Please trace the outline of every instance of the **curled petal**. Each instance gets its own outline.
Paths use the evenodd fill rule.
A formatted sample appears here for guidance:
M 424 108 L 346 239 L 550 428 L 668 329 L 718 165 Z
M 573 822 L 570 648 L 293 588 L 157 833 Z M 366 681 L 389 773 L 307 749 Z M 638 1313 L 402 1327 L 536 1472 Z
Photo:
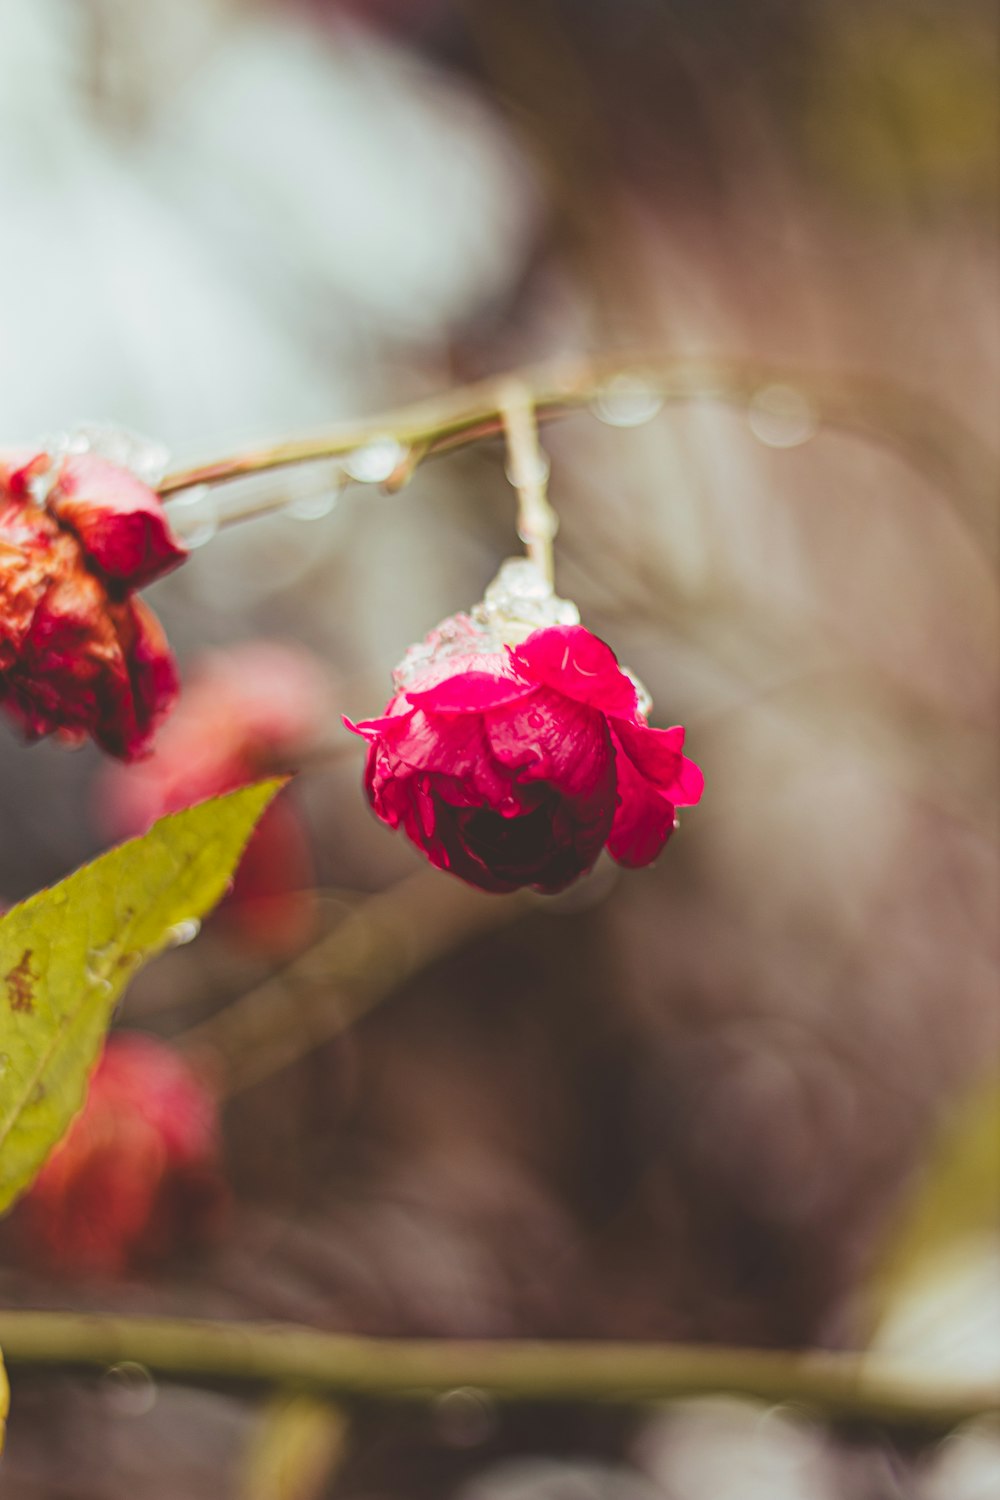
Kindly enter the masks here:
M 672 803 L 678 806 L 694 805 L 700 800 L 704 785 L 704 777 L 699 767 L 681 753 L 686 733 L 680 725 L 664 730 L 640 724 L 619 723 L 614 726 L 614 733 L 629 759 L 644 777 L 669 796 Z
M 580 625 L 551 626 L 534 632 L 519 646 L 510 650 L 514 665 L 528 680 L 553 688 L 567 697 L 588 705 L 610 717 L 634 719 L 637 714 L 637 696 L 634 684 L 622 671 L 614 653 L 607 644 Z
M 446 778 L 450 784 L 463 787 L 468 800 L 493 806 L 510 812 L 519 810 L 523 804 L 514 775 L 491 752 L 482 716 L 472 715 L 432 717 L 417 708 L 403 717 L 390 716 L 379 722 L 388 726 L 376 739 L 378 780 L 407 779 L 416 775 L 434 775 Z
M 139 588 L 178 566 L 187 555 L 185 548 L 172 536 L 164 509 L 156 493 L 129 471 L 91 453 L 65 459 L 47 503 L 54 517 L 77 536 L 90 562 L 104 577 L 124 586 L 129 591 Z
M 658 856 L 674 828 L 676 805 L 694 803 L 700 798 L 703 782 L 699 768 L 680 754 L 683 730 L 654 730 L 645 726 L 616 723 L 612 730 L 616 746 L 618 802 L 607 847 L 617 863 L 629 867 L 641 867 L 649 864 Z

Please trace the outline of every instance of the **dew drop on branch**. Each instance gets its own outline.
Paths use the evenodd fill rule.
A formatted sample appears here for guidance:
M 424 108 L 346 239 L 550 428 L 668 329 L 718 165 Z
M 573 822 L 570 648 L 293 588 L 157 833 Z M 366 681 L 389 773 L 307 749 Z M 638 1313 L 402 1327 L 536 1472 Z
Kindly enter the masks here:
M 199 486 L 178 494 L 171 502 L 169 509 L 170 523 L 173 531 L 189 550 L 194 550 L 208 543 L 216 534 L 219 524 L 217 500 L 211 486 Z
M 390 434 L 378 438 L 346 455 L 342 461 L 344 470 L 349 477 L 360 483 L 382 483 L 389 479 L 405 460 L 408 450 Z
M 759 389 L 750 399 L 747 410 L 747 421 L 753 436 L 766 446 L 777 448 L 790 448 L 808 441 L 816 432 L 818 423 L 813 407 L 803 393 L 790 386 L 778 384 L 770 384 Z
M 630 374 L 620 374 L 607 382 L 592 404 L 592 412 L 603 422 L 612 426 L 627 428 L 639 426 L 653 419 L 663 407 L 663 397 L 657 389 L 639 376 Z

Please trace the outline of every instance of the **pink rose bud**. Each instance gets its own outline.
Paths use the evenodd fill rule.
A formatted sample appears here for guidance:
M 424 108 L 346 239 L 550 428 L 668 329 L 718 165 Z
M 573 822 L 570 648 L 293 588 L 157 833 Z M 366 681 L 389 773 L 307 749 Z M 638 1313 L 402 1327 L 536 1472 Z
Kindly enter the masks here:
M 633 681 L 620 667 L 610 647 L 577 623 L 553 623 L 531 630 L 534 619 L 570 620 L 576 609 L 559 600 L 519 561 L 511 573 L 517 588 L 504 592 L 504 573 L 472 616 L 458 615 L 446 621 L 410 652 L 396 674 L 397 691 L 380 718 L 347 726 L 369 741 L 365 787 L 375 814 L 392 829 L 401 828 L 432 863 L 487 891 L 509 892 L 525 886 L 553 894 L 590 870 L 604 847 L 620 865 L 644 866 L 657 857 L 675 825 L 675 808 L 699 802 L 703 786 L 701 770 L 682 754 L 684 730 L 649 728 Z
M 17 1222 L 24 1251 L 51 1268 L 74 1274 L 121 1275 L 131 1268 L 153 1264 L 177 1251 L 200 1243 L 218 1227 L 227 1196 L 220 1170 L 216 1103 L 179 1054 L 148 1035 L 112 1032 L 92 1077 L 85 1104 L 18 1207 Z

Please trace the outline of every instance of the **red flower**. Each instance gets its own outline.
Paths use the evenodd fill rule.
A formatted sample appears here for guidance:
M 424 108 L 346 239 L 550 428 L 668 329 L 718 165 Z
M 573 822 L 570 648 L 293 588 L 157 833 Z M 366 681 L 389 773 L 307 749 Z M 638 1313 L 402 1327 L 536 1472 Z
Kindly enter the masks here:
M 304 649 L 268 641 L 253 641 L 206 654 L 193 670 L 182 701 L 157 738 L 153 753 L 132 767 L 110 766 L 100 787 L 106 820 L 113 836 L 127 836 L 145 831 L 156 819 L 208 797 L 234 789 L 275 771 L 288 769 L 317 742 L 328 717 L 329 684 L 320 664 Z M 283 793 L 267 808 L 246 849 L 226 904 L 226 915 L 238 925 L 242 942 L 273 955 L 296 948 L 309 936 L 315 918 L 315 875 L 308 835 L 294 801 Z
M 532 631 L 515 647 L 498 639 L 480 605 L 477 620 L 461 614 L 450 619 L 411 652 L 396 676 L 398 690 L 382 718 L 347 726 L 370 741 L 365 787 L 375 813 L 392 828 L 401 828 L 432 863 L 487 891 L 508 892 L 527 885 L 545 893 L 558 891 L 591 868 L 604 846 L 622 866 L 645 866 L 657 856 L 674 827 L 676 806 L 697 803 L 702 793 L 702 772 L 681 754 L 684 730 L 648 728 L 634 684 L 606 644 L 578 624 L 554 624 Z
M 219 1167 L 219 1143 L 215 1102 L 179 1055 L 167 1045 L 143 1034 L 112 1033 L 92 1077 L 85 1105 L 19 1205 L 18 1224 L 24 1250 L 51 1267 L 74 1273 L 113 1275 L 161 1260 L 175 1250 L 198 1243 L 217 1226 L 226 1195 Z
M 181 563 L 186 552 L 172 537 L 157 495 L 133 475 L 92 453 L 63 459 L 41 504 L 33 496 L 35 482 L 49 480 L 47 456 L 0 455 L 0 704 L 31 740 L 55 732 L 64 740 L 80 742 L 89 734 L 107 752 L 127 760 L 144 752 L 155 726 L 174 701 L 178 688 L 176 668 L 158 620 L 132 592 Z

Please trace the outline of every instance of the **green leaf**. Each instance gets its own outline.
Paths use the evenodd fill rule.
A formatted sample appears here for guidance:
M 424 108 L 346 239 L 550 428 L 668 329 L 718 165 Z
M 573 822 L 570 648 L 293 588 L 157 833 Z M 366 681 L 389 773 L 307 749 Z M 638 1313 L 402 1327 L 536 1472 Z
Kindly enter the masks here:
M 11 909 L 0 921 L 0 1213 L 29 1185 L 78 1110 L 117 1002 L 134 972 L 198 921 L 221 898 L 256 822 L 283 782 L 277 778 L 217 797 L 158 821 L 145 836 L 127 842 Z

